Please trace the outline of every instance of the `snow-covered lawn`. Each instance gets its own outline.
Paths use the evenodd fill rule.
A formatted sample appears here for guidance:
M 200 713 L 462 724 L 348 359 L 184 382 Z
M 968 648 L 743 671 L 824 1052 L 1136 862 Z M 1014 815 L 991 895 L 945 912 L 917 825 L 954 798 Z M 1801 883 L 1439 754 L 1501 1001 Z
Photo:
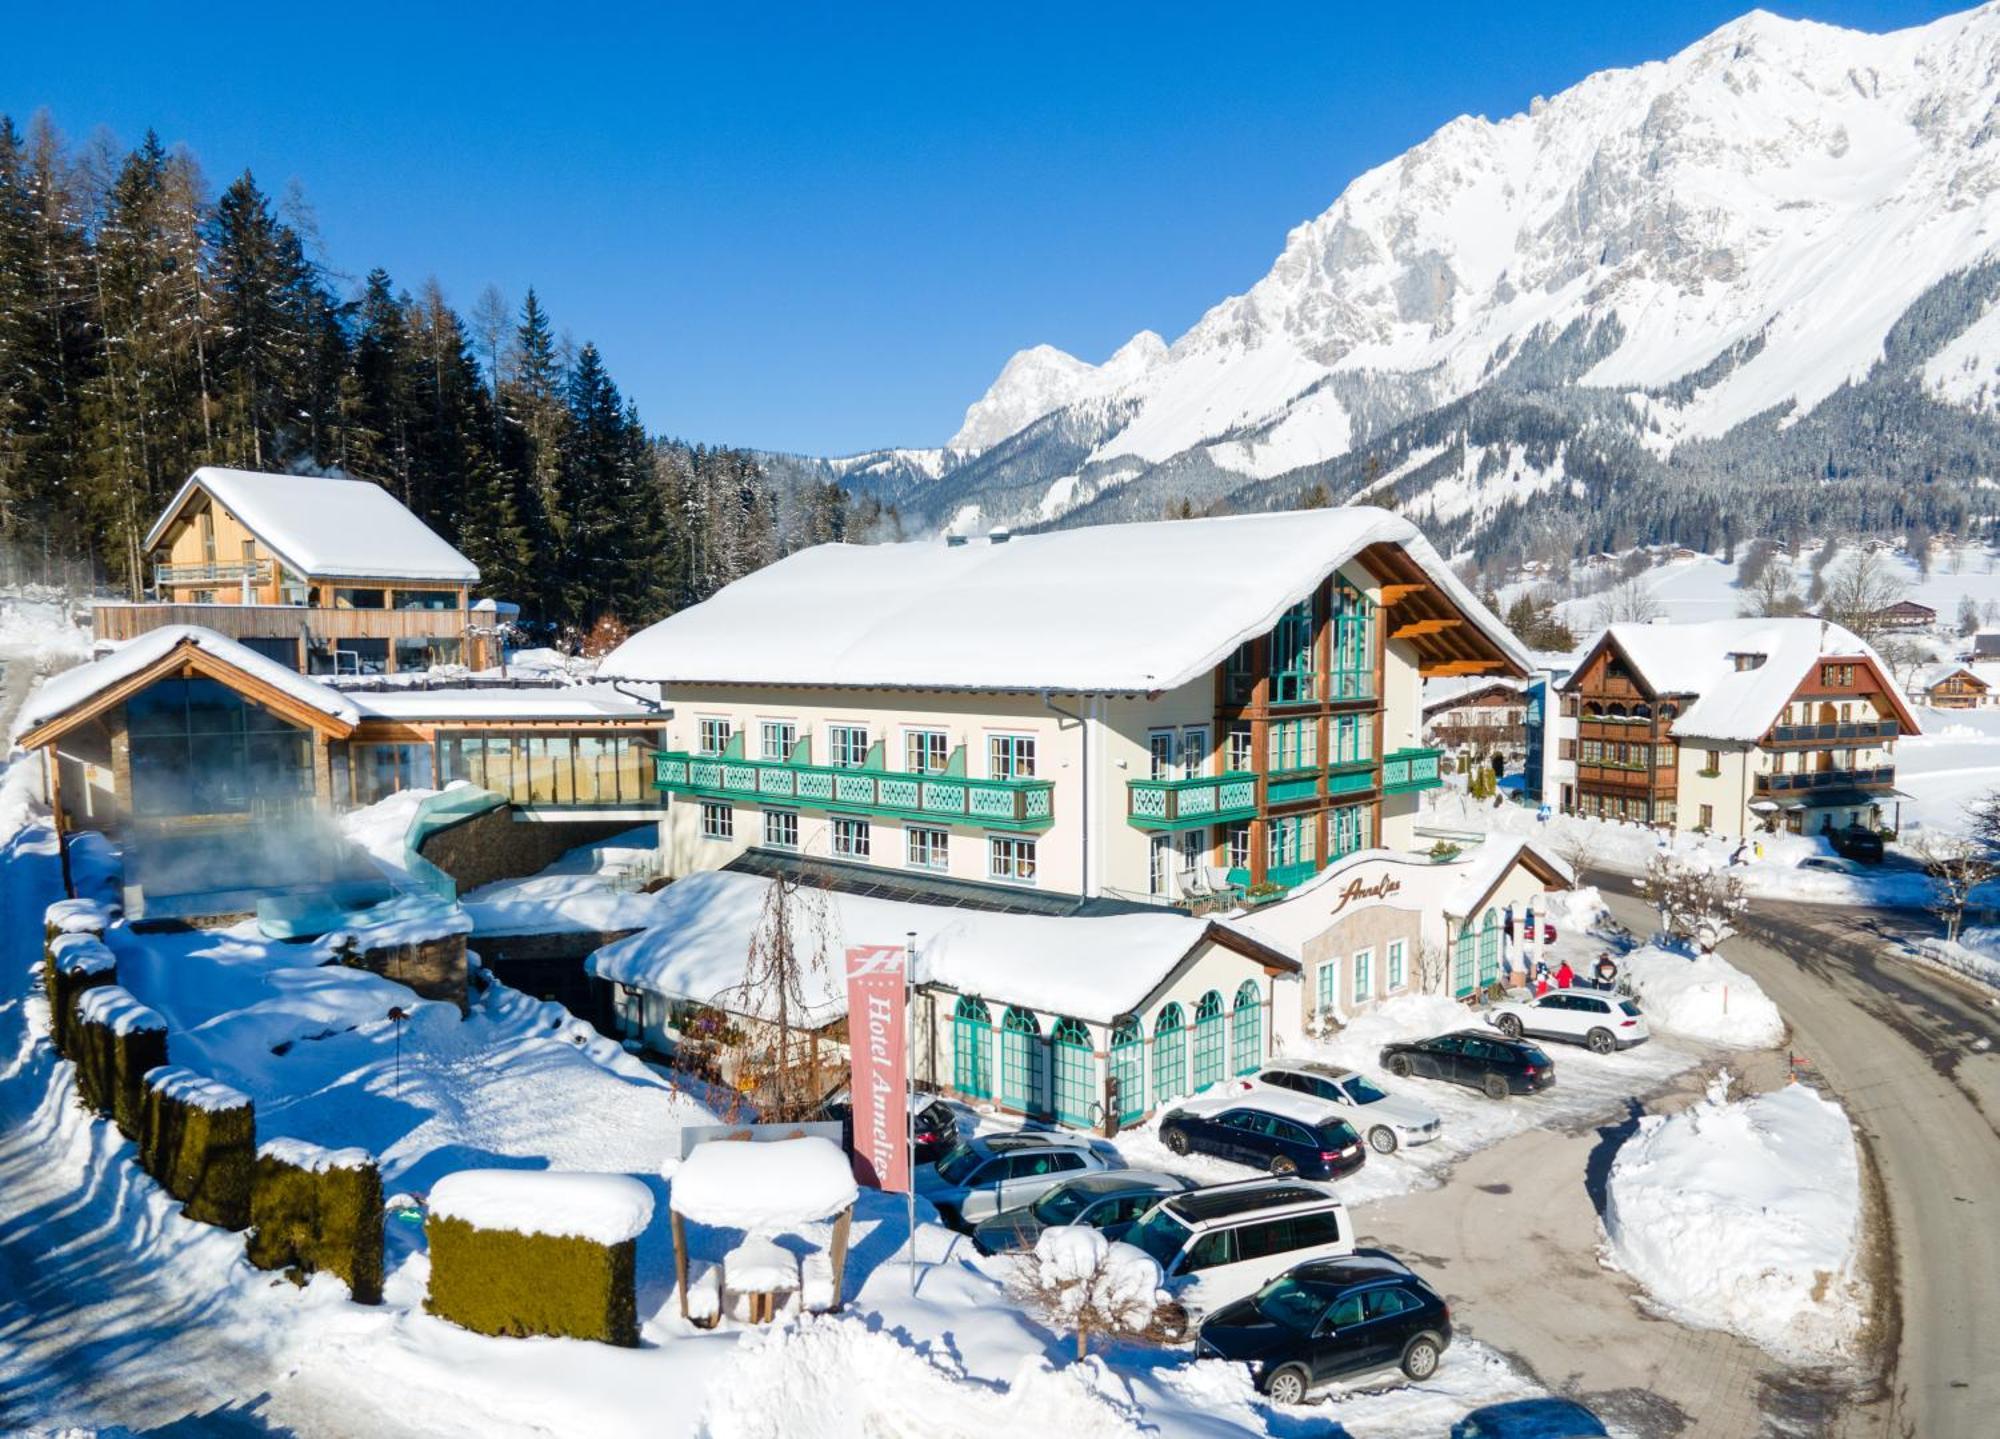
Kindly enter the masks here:
M 1859 1331 L 1866 1311 L 1866 1289 L 1858 1274 L 1861 1201 L 1857 1146 L 1842 1107 L 1800 1084 L 1747 1099 L 1730 1101 L 1724 1074 L 1704 1101 L 1672 1117 L 1647 1116 L 1619 1151 L 1610 1173 L 1604 1218 L 1606 1259 L 1638 1281 L 1661 1310 L 1685 1323 L 1739 1332 L 1781 1357 L 1799 1363 L 1837 1360 Z

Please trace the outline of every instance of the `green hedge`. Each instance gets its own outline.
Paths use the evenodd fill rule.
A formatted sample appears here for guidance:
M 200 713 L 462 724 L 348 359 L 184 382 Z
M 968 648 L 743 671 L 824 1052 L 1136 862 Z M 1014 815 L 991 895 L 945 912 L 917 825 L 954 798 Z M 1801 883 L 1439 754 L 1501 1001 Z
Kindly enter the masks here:
M 183 1213 L 191 1219 L 229 1229 L 243 1229 L 250 1221 L 252 1179 L 256 1158 L 254 1106 L 248 1097 L 186 1069 L 168 1066 L 145 1074 L 140 1163 L 168 1193 L 183 1201 Z
M 116 983 L 115 958 L 100 939 L 84 933 L 51 933 L 45 946 L 43 980 L 50 1013 L 50 1036 L 57 1053 L 66 1058 L 76 1059 L 76 998 L 88 989 Z
M 356 1303 L 377 1304 L 381 1300 L 384 1257 L 384 1209 L 379 1167 L 372 1158 L 358 1154 L 352 1159 L 291 1140 L 268 1143 L 256 1157 L 250 1202 L 251 1229 L 246 1238 L 246 1256 L 258 1269 L 283 1270 L 299 1283 L 317 1272 L 332 1273 L 346 1282 Z
M 112 1118 L 126 1137 L 137 1141 L 142 1137 L 144 1120 L 144 1074 L 168 1063 L 166 1027 L 160 1017 L 116 985 L 101 985 L 84 991 L 76 1000 L 74 1040 L 80 1093 L 83 1102 L 100 1116 Z
M 593 1340 L 629 1347 L 638 1345 L 636 1302 L 636 1239 L 607 1246 L 581 1238 L 478 1228 L 460 1219 L 430 1216 L 426 1224 L 431 1266 L 426 1310 L 478 1333 L 505 1336 L 549 1335 Z

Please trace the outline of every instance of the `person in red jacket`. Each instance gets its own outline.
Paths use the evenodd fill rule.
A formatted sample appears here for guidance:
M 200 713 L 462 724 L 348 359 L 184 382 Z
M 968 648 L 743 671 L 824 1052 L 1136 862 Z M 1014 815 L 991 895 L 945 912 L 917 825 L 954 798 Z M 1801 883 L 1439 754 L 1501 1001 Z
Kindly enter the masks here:
M 1565 990 L 1570 988 L 1576 975 L 1566 958 L 1556 972 L 1555 978 L 1557 987 Z

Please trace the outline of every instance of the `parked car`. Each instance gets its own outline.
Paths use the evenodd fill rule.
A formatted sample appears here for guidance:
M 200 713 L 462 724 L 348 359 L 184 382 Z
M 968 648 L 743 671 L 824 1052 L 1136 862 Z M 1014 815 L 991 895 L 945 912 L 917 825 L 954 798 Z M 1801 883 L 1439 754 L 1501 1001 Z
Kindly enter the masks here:
M 1367 1156 L 1358 1133 L 1327 1101 L 1284 1089 L 1257 1088 L 1247 1092 L 1195 1100 L 1169 1111 L 1159 1122 L 1159 1138 L 1175 1155 L 1202 1152 L 1283 1176 L 1297 1174 L 1316 1179 L 1336 1179 L 1362 1166 Z
M 917 1192 L 932 1201 L 947 1224 L 966 1229 L 996 1214 L 1025 1208 L 1053 1187 L 1086 1172 L 1109 1169 L 1110 1165 L 1081 1135 L 1038 1132 L 1019 1132 L 999 1135 L 962 1137 L 933 1164 L 920 1166 L 915 1179 Z
M 1811 856 L 1801 861 L 1797 867 L 1802 870 L 1834 873 L 1846 875 L 1854 875 L 1860 872 L 1859 866 L 1853 862 L 1836 856 Z
M 1297 1404 L 1314 1388 L 1343 1377 L 1394 1366 L 1416 1381 L 1430 1379 L 1453 1335 L 1448 1304 L 1433 1288 L 1398 1259 L 1380 1249 L 1364 1249 L 1344 1257 L 1314 1260 L 1298 1265 L 1251 1296 L 1211 1312 L 1200 1328 L 1196 1354 L 1250 1364 L 1259 1388 L 1278 1403 Z
M 1485 1021 L 1511 1040 L 1519 1040 L 1524 1034 L 1586 1045 L 1593 1053 L 1606 1054 L 1645 1043 L 1650 1037 L 1649 1026 L 1636 1002 L 1605 993 L 1572 989 L 1553 991 L 1528 1002 L 1500 1002 L 1484 1012 Z
M 1387 1045 L 1381 1050 L 1381 1064 L 1397 1078 L 1415 1077 L 1455 1083 L 1482 1090 L 1490 1099 L 1504 1099 L 1513 1093 L 1529 1094 L 1548 1088 L 1555 1082 L 1553 1061 L 1541 1049 L 1523 1040 L 1511 1040 L 1495 1033 L 1464 1030 L 1426 1039 Z
M 1195 1188 L 1192 1181 L 1180 1176 L 1143 1170 L 1118 1169 L 1089 1173 L 1054 1186 L 1027 1207 L 997 1214 L 976 1224 L 972 1238 L 982 1254 L 994 1254 L 1032 1249 L 1044 1228 L 1081 1224 L 1101 1231 L 1108 1240 L 1122 1240 L 1137 1221 L 1165 1197 Z
M 1353 1231 L 1339 1200 L 1327 1186 L 1297 1179 L 1256 1179 L 1206 1187 L 1162 1200 L 1128 1232 L 1125 1241 L 1145 1251 L 1161 1265 L 1163 1283 L 1193 1319 L 1249 1295 L 1300 1262 L 1353 1253 Z
M 1366 1138 L 1371 1148 L 1380 1154 L 1392 1154 L 1402 1145 L 1418 1145 L 1437 1139 L 1442 1123 L 1435 1111 L 1406 1095 L 1392 1094 L 1368 1078 L 1343 1067 L 1312 1062 L 1269 1064 L 1256 1075 L 1254 1085 L 1295 1091 L 1324 1101 Z
M 1882 862 L 1885 852 L 1884 841 L 1879 833 L 1865 826 L 1855 825 L 1831 831 L 1827 836 L 1829 842 L 1838 855 L 1865 864 L 1877 864 Z
M 949 1104 L 935 1096 L 912 1091 L 908 1097 L 915 1162 L 920 1165 L 935 1162 L 958 1138 L 958 1115 Z M 853 1149 L 853 1125 L 852 1106 L 849 1097 L 843 1093 L 822 1105 L 818 1118 L 828 1122 L 839 1122 L 842 1126 L 842 1145 L 851 1153 Z

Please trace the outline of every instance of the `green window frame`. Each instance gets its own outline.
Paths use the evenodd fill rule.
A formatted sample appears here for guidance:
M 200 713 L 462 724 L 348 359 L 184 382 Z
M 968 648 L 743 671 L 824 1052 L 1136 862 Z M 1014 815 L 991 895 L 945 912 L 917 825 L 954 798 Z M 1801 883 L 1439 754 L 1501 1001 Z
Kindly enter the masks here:
M 1058 1121 L 1080 1126 L 1091 1125 L 1094 1099 L 1095 1058 L 1088 1029 L 1081 1021 L 1066 1017 L 1057 1022 L 1051 1033 L 1051 1055 L 1055 1113 Z
M 940 827 L 912 825 L 906 829 L 906 860 L 910 868 L 935 872 L 947 871 L 949 867 L 949 831 Z
M 944 774 L 948 768 L 950 754 L 949 737 L 946 731 L 931 729 L 912 729 L 905 731 L 905 771 L 914 774 Z
M 1042 1043 L 1039 1025 L 1032 1013 L 1011 1005 L 1004 1013 L 1000 1037 L 1000 1102 L 1032 1116 L 1045 1113 L 1041 1057 Z
M 1121 1124 L 1135 1122 L 1145 1114 L 1145 1048 L 1143 1031 L 1136 1016 L 1127 1016 L 1113 1031 L 1108 1057 L 1108 1075 L 1117 1082 L 1118 1116 Z
M 1309 596 L 1287 609 L 1280 617 L 1270 636 L 1271 699 L 1273 703 L 1292 703 L 1312 701 L 1319 697 L 1314 660 L 1314 647 L 1317 613 L 1316 598 Z
M 798 850 L 800 841 L 799 814 L 795 810 L 768 809 L 763 812 L 763 842 L 765 847 L 786 850 Z
M 858 769 L 864 767 L 869 753 L 869 732 L 865 726 L 847 725 L 829 725 L 828 730 L 828 765 L 837 768 Z
M 1245 980 L 1235 995 L 1231 1024 L 1231 1053 L 1233 1073 L 1239 1076 L 1255 1072 L 1262 1062 L 1263 1053 L 1262 1024 L 1263 1010 L 1262 995 L 1255 981 Z
M 988 1099 L 992 1097 L 994 1051 L 994 1034 L 989 1009 L 982 1000 L 969 996 L 961 996 L 957 1002 L 953 1017 L 952 1041 L 954 1088 L 970 1098 Z
M 1274 773 L 1316 768 L 1318 764 L 1318 721 L 1313 719 L 1275 721 L 1270 727 L 1268 741 L 1268 771 Z
M 1188 1045 L 1184 1011 L 1178 1002 L 1170 1002 L 1161 1009 L 1155 1019 L 1153 1042 L 1153 1096 L 1157 1105 L 1187 1094 Z
M 1356 952 L 1353 958 L 1353 998 L 1357 1005 L 1364 1003 L 1372 998 L 1373 948 L 1364 948 Z
M 1328 857 L 1333 860 L 1369 847 L 1370 840 L 1370 807 L 1365 805 L 1338 806 L 1328 813 Z
M 1332 622 L 1333 673 L 1331 677 L 1331 699 L 1338 700 L 1371 698 L 1374 690 L 1374 606 L 1365 595 L 1344 580 L 1335 586 Z
M 1496 982 L 1499 974 L 1500 922 L 1497 910 L 1490 908 L 1485 913 L 1479 937 L 1479 988 L 1484 988 Z
M 1401 989 L 1405 984 L 1406 940 L 1391 940 L 1387 947 L 1386 959 L 1387 981 L 1388 988 L 1392 993 Z
M 731 721 L 725 718 L 699 718 L 698 723 L 698 754 L 705 756 L 720 756 L 726 753 L 733 738 L 733 726 Z
M 1036 772 L 1036 741 L 1033 735 L 1006 734 L 988 736 L 989 778 L 999 780 L 1033 779 Z
M 1331 742 L 1334 752 L 1329 757 L 1329 764 L 1357 763 L 1373 758 L 1373 716 L 1369 714 L 1343 714 L 1335 717 Z
M 1462 998 L 1472 993 L 1474 988 L 1475 960 L 1477 933 L 1468 916 L 1457 937 L 1453 981 L 1455 997 Z
M 798 729 L 796 721 L 784 720 L 762 720 L 760 724 L 760 758 L 768 762 L 785 763 L 790 761 L 798 742 Z
M 700 831 L 703 839 L 713 841 L 732 841 L 734 837 L 734 808 L 728 803 L 704 802 L 700 803 Z
M 1218 991 L 1210 990 L 1201 996 L 1196 1008 L 1192 1049 L 1192 1089 L 1197 1093 L 1225 1078 L 1226 1021 L 1223 998 Z

